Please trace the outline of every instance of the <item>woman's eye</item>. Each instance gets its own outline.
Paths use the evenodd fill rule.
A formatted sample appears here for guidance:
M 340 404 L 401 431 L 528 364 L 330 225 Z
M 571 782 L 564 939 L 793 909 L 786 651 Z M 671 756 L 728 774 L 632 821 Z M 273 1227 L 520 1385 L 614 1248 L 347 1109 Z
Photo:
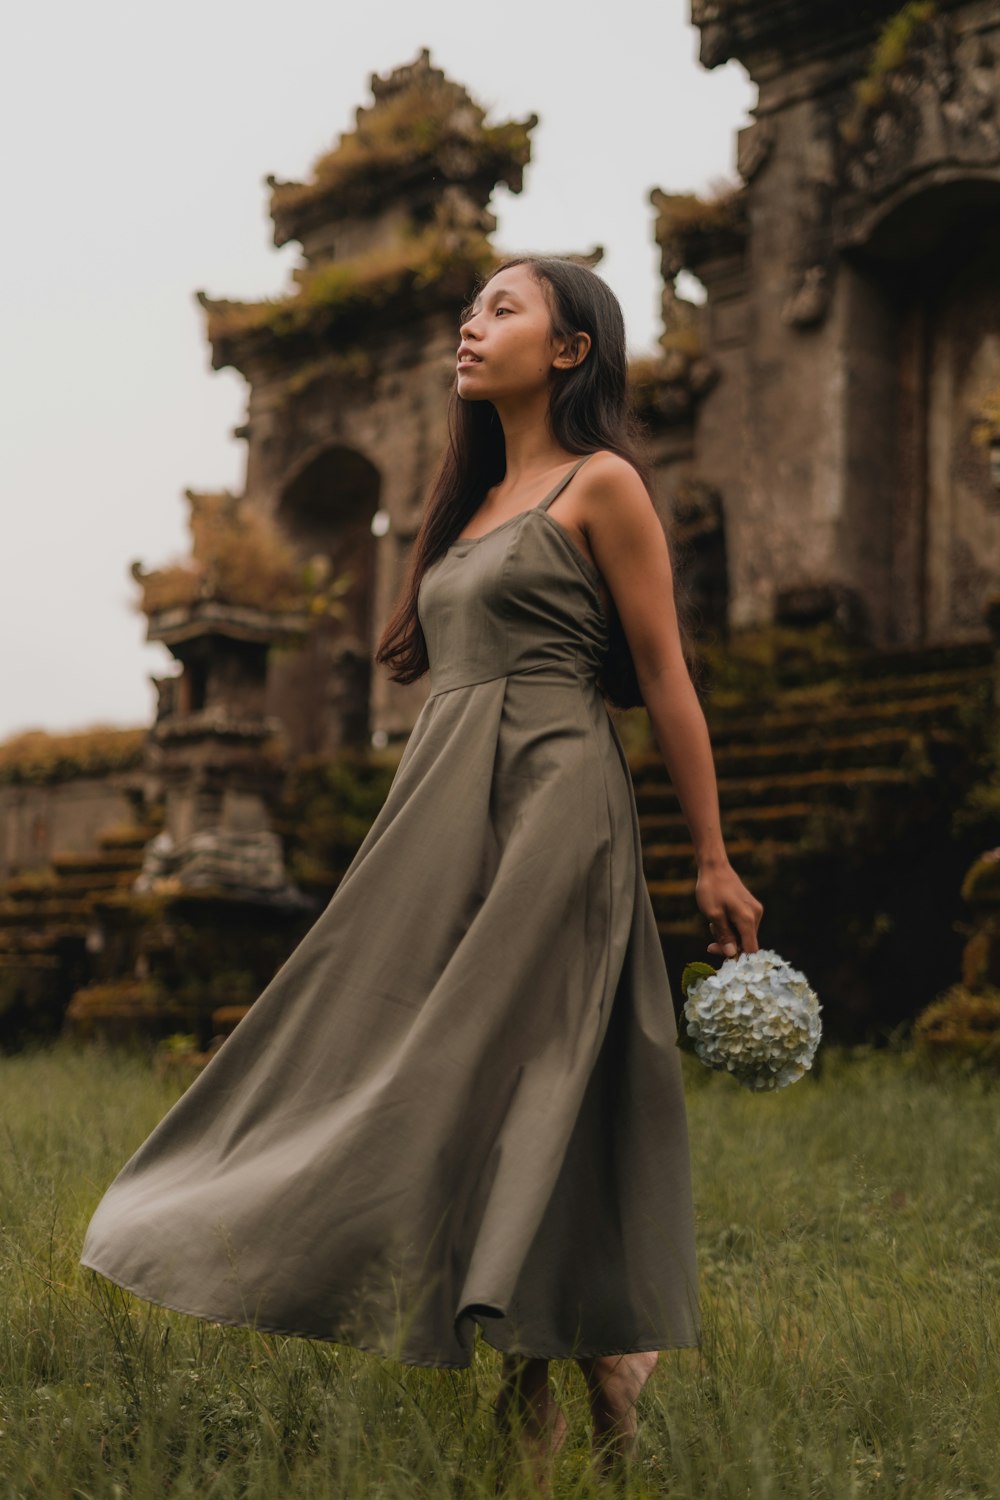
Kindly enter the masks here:
M 508 312 L 513 311 L 509 308 L 500 306 L 496 309 L 496 313 L 498 316 L 500 312 Z

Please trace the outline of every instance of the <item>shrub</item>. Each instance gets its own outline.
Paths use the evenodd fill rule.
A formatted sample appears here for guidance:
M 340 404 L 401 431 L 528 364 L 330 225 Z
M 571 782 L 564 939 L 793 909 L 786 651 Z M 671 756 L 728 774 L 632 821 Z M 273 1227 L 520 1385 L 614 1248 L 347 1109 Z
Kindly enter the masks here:
M 917 1055 L 932 1062 L 945 1061 L 972 1067 L 985 1067 L 1000 1071 L 1000 988 L 988 986 L 976 992 L 957 983 L 919 1014 L 914 1025 L 914 1047 Z

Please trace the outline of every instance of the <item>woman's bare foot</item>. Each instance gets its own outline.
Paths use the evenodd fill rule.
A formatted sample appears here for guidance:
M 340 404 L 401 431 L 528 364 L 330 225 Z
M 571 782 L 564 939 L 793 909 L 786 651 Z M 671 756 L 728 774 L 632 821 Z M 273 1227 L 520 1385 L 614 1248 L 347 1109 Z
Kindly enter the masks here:
M 517 1452 L 526 1465 L 533 1483 L 543 1496 L 549 1494 L 553 1461 L 565 1442 L 569 1427 L 564 1412 L 552 1395 L 548 1383 L 548 1360 L 535 1360 L 503 1355 L 501 1389 L 494 1407 L 494 1417 L 498 1430 L 511 1439 L 511 1448 Z
M 593 1423 L 593 1454 L 596 1467 L 604 1474 L 618 1472 L 627 1462 L 634 1447 L 638 1429 L 635 1404 L 658 1359 L 658 1351 L 651 1351 L 578 1359 L 587 1384 Z

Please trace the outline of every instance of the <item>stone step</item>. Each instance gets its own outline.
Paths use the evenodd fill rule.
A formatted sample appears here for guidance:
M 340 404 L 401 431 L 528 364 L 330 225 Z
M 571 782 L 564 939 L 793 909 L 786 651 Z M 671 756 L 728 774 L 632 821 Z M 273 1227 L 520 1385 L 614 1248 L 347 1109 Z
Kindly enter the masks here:
M 744 836 L 754 843 L 758 838 L 771 839 L 790 839 L 799 834 L 806 819 L 815 812 L 816 804 L 799 801 L 760 806 L 738 806 L 724 809 L 723 832 L 727 841 Z M 675 835 L 679 839 L 687 836 L 686 822 L 675 801 L 673 812 L 644 812 L 640 806 L 639 821 L 643 844 L 658 838 L 663 839 Z
M 707 943 L 707 927 L 699 913 L 689 916 L 657 919 L 656 926 L 660 937 L 672 945 L 680 941 L 687 942 L 702 939 L 703 943 Z M 711 961 L 711 955 L 704 953 L 702 957 L 707 961 Z
M 74 930 L 87 925 L 91 912 L 89 901 L 53 895 L 50 899 L 39 899 L 36 903 L 0 901 L 0 930 L 21 927 L 48 927 L 54 924 L 64 928 L 68 926 Z
M 843 649 L 812 655 L 804 638 L 799 650 L 792 637 L 762 655 L 742 649 L 735 637 L 732 645 L 716 652 L 727 668 L 745 669 L 748 674 L 769 674 L 776 683 L 792 689 L 836 678 L 852 684 L 874 680 L 883 682 L 930 675 L 959 676 L 992 669 L 994 655 L 992 643 L 987 641 L 942 646 L 886 650 L 870 648 Z M 706 678 L 712 671 L 710 659 L 704 663 Z
M 992 661 L 959 670 L 916 671 L 902 675 L 874 673 L 870 676 L 858 677 L 849 674 L 823 677 L 803 683 L 783 684 L 774 676 L 760 692 L 761 701 L 769 708 L 779 705 L 861 705 L 875 701 L 895 701 L 902 704 L 914 699 L 939 693 L 975 696 L 992 686 L 994 670 Z M 703 691 L 703 705 L 709 717 L 745 713 L 754 707 L 754 688 L 732 688 L 707 684 Z
M 870 650 L 859 653 L 851 669 L 851 675 L 858 678 L 876 678 L 883 680 L 888 677 L 926 674 L 930 671 L 943 672 L 962 672 L 978 668 L 989 669 L 993 663 L 993 644 L 987 641 L 894 650 Z
M 28 931 L 20 929 L 2 929 L 0 933 L 0 960 L 52 954 L 59 945 L 55 933 L 48 931 Z
M 99 834 L 97 840 L 99 848 L 108 852 L 121 851 L 135 851 L 140 854 L 145 845 L 160 831 L 161 824 L 125 825 L 109 828 Z
M 894 726 L 858 734 L 792 738 L 782 741 L 766 741 L 760 744 L 738 742 L 720 747 L 715 751 L 714 761 L 719 781 L 731 780 L 752 774 L 795 773 L 857 769 L 875 770 L 898 766 L 912 750 L 932 752 L 960 746 L 964 739 L 957 731 L 935 727 L 912 732 Z M 662 759 L 651 757 L 632 766 L 632 777 L 638 799 L 670 783 Z
M 25 909 L 36 906 L 40 909 L 53 900 L 58 901 L 72 897 L 84 897 L 89 894 L 130 888 L 138 873 L 138 867 L 126 870 L 65 875 L 45 887 L 13 876 L 3 889 L 3 897 Z
M 904 701 L 896 699 L 884 700 L 881 695 L 863 703 L 836 702 L 825 705 L 814 701 L 791 704 L 784 698 L 778 700 L 776 708 L 765 704 L 755 714 L 737 713 L 722 715 L 710 724 L 713 746 L 717 748 L 760 733 L 764 727 L 768 735 L 777 739 L 792 731 L 814 736 L 838 735 L 890 726 L 912 730 L 934 725 L 952 725 L 973 700 L 969 694 L 956 691 L 926 694 Z
M 9 975 L 30 972 L 42 972 L 55 973 L 59 971 L 62 965 L 62 957 L 55 952 L 13 951 L 0 950 L 0 972 Z
M 135 873 L 142 865 L 141 852 L 131 848 L 115 848 L 84 853 L 56 853 L 51 856 L 50 865 L 58 876 L 101 875 L 119 872 Z
M 723 809 L 750 803 L 758 807 L 770 804 L 787 805 L 789 797 L 815 804 L 824 802 L 841 807 L 851 805 L 860 790 L 871 788 L 908 788 L 913 784 L 910 772 L 893 767 L 862 767 L 836 770 L 824 769 L 718 778 L 720 804 Z M 636 793 L 641 822 L 650 815 L 674 812 L 678 805 L 676 795 L 665 779 L 661 784 L 651 782 Z
M 7 948 L 0 944 L 0 968 L 9 972 L 15 969 L 57 969 L 61 962 L 60 956 L 54 951 L 54 943 L 47 948 L 37 947 Z
M 684 878 L 694 872 L 694 850 L 690 841 L 644 844 L 643 865 L 647 883 L 652 879 Z M 761 838 L 756 839 L 726 837 L 726 848 L 730 859 L 741 861 L 741 868 L 752 870 L 762 863 L 770 864 L 774 859 L 793 857 L 799 853 L 799 845 L 795 842 Z
M 655 912 L 664 902 L 690 901 L 694 900 L 695 880 L 693 874 L 691 876 L 666 879 L 647 880 L 646 884 Z

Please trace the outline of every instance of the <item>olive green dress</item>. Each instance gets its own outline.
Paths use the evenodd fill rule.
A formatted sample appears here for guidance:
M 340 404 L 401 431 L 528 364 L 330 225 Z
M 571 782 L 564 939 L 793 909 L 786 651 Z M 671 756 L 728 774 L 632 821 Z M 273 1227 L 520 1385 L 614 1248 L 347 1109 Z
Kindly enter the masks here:
M 353 1345 L 418 1365 L 467 1367 L 478 1328 L 493 1347 L 549 1359 L 686 1346 L 698 1343 L 696 1267 L 686 1121 L 671 993 L 643 871 L 634 793 L 622 745 L 595 681 L 608 642 L 596 568 L 548 510 L 583 458 L 541 503 L 475 538 L 458 539 L 423 575 L 417 606 L 430 660 L 430 685 L 384 804 L 328 905 L 225 1043 L 110 1183 L 89 1223 L 80 1261 L 143 1298 L 204 1319 Z

